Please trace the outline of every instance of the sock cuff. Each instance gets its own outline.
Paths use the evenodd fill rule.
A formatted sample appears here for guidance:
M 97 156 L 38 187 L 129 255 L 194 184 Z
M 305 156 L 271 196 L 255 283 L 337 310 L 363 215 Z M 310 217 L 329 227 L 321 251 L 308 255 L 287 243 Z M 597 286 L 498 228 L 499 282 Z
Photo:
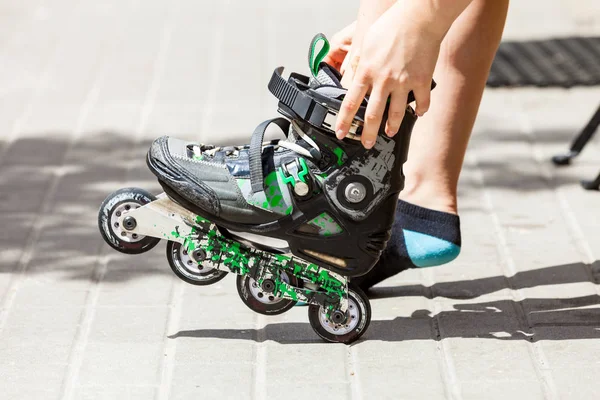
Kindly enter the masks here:
M 454 214 L 431 209 L 412 204 L 402 200 L 398 200 L 397 211 L 401 212 L 408 215 L 418 218 L 430 221 L 435 221 L 445 224 L 460 225 L 460 217 Z

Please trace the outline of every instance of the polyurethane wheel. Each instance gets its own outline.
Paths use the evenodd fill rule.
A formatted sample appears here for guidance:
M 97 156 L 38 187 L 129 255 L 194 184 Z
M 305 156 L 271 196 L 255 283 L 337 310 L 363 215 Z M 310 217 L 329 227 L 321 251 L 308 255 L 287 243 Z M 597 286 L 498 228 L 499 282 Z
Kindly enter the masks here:
M 166 248 L 167 259 L 172 270 L 180 279 L 190 284 L 204 286 L 213 284 L 224 278 L 228 272 L 216 269 L 208 265 L 208 263 L 199 263 L 193 259 L 184 246 L 179 242 L 168 241 Z
M 109 195 L 103 202 L 100 207 L 98 217 L 98 222 L 100 233 L 107 244 L 117 251 L 128 254 L 139 254 L 150 250 L 161 240 L 150 236 L 139 235 L 131 232 L 121 226 L 118 221 L 121 216 L 144 205 L 156 200 L 154 196 L 143 189 L 135 188 L 123 188 Z
M 340 343 L 349 344 L 359 339 L 367 329 L 370 323 L 371 317 L 371 309 L 369 300 L 363 291 L 357 287 L 350 285 L 348 293 L 348 308 L 345 315 L 340 316 L 340 312 L 335 316 L 341 319 L 335 323 L 331 318 L 327 316 L 326 309 L 320 305 L 310 304 L 308 311 L 309 321 L 313 329 L 323 340 L 334 343 Z
M 248 275 L 238 275 L 236 283 L 238 293 L 241 299 L 251 310 L 264 315 L 276 315 L 281 314 L 293 308 L 297 301 L 274 296 L 272 292 L 274 288 L 267 287 L 272 284 L 272 280 L 269 282 L 263 282 L 263 285 L 259 285 L 257 281 Z M 292 286 L 297 286 L 297 279 L 292 275 L 282 272 L 281 279 Z

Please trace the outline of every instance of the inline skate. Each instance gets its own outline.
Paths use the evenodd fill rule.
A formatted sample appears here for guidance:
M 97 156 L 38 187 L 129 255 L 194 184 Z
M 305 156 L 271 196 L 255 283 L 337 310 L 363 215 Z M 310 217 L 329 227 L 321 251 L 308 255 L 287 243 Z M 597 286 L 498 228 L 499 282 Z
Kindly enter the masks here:
M 308 315 L 311 326 L 320 337 L 329 342 L 352 343 L 366 331 L 371 319 L 371 309 L 367 296 L 351 283 L 351 278 L 367 273 L 378 259 L 390 236 L 398 195 L 404 184 L 402 165 L 406 160 L 411 132 L 417 117 L 409 105 L 399 132 L 391 138 L 384 134 L 385 116 L 375 145 L 369 151 L 362 146 L 360 139 L 367 99 L 363 102 L 346 139 L 338 140 L 333 131 L 345 90 L 340 86 L 340 73 L 314 55 L 316 43 L 326 41 L 321 35 L 313 40 L 310 57 L 312 77 L 293 73 L 285 80 L 282 66 L 274 71 L 267 89 L 279 100 L 278 111 L 284 116 L 263 122 L 255 130 L 247 146 L 214 147 L 164 136 L 154 141 L 147 155 L 147 166 L 156 176 L 165 192 L 155 197 L 142 189 L 126 188 L 109 195 L 100 208 L 98 220 L 101 234 L 110 246 L 123 253 L 136 254 L 148 251 L 161 240 L 167 240 L 167 259 L 172 270 L 182 280 L 195 285 L 208 285 L 220 281 L 229 273 L 237 275 L 236 285 L 240 298 L 253 311 L 267 315 L 277 315 L 289 310 L 299 301 L 308 303 Z M 286 139 L 263 142 L 266 129 L 273 124 L 280 127 Z

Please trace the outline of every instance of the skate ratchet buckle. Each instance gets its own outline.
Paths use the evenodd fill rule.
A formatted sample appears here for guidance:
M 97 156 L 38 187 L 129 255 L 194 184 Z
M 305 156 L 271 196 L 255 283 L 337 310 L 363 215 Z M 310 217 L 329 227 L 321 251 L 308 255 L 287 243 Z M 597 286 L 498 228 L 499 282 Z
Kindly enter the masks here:
M 292 73 L 287 81 L 282 75 L 285 67 L 278 67 L 273 73 L 268 86 L 269 90 L 279 101 L 279 111 L 283 114 L 294 119 L 298 118 L 307 122 L 314 127 L 324 129 L 335 134 L 335 127 L 341 104 L 341 101 L 321 94 L 313 90 L 310 86 L 310 78 L 306 76 L 296 73 Z M 364 110 L 359 110 L 353 119 L 347 138 L 360 141 L 360 136 L 364 121 Z

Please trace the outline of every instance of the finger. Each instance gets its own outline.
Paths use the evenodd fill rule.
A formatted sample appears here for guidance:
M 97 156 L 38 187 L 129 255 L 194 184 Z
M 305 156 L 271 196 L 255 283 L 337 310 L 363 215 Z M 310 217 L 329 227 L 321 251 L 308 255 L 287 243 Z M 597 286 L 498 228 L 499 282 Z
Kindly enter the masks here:
M 350 88 L 346 94 L 340 108 L 335 128 L 336 135 L 340 140 L 347 135 L 354 117 L 360 106 L 370 86 L 365 77 L 362 75 L 354 79 Z
M 345 87 L 350 87 L 353 80 L 354 75 L 356 74 L 356 69 L 361 56 L 355 55 L 359 52 L 355 49 L 351 48 L 350 52 L 346 56 L 341 66 L 340 71 L 341 75 L 345 78 L 342 82 Z
M 329 52 L 323 61 L 339 70 L 341 67 L 342 63 L 345 59 L 347 54 L 347 50 L 344 50 L 346 49 L 341 47 Z
M 342 76 L 345 74 L 349 60 L 350 57 L 346 56 L 339 69 L 339 71 Z
M 361 136 L 361 141 L 364 147 L 368 149 L 372 148 L 375 144 L 385 109 L 386 104 L 389 91 L 384 89 L 385 85 L 378 85 L 373 88 L 369 99 L 367 108 L 365 113 L 364 124 Z
M 353 37 L 356 26 L 356 20 L 353 23 L 347 26 L 332 37 L 331 44 L 331 49 L 324 59 L 325 62 L 335 67 L 339 70 L 343 61 L 350 49 L 353 41 Z
M 353 39 L 354 35 L 356 29 L 357 21 L 354 21 L 353 23 L 347 26 L 333 36 L 331 42 L 337 45 L 348 45 L 352 44 Z
M 391 97 L 390 104 L 388 112 L 388 118 L 386 124 L 386 133 L 389 137 L 393 137 L 399 130 L 406 110 L 407 92 L 404 90 L 397 90 L 391 93 Z
M 355 31 L 356 31 L 357 21 L 355 20 L 349 25 L 344 28 L 341 32 L 344 38 L 343 42 L 349 44 L 353 43 L 352 42 Z
M 423 116 L 428 110 L 430 106 L 430 85 L 421 85 L 412 89 L 415 97 L 416 102 L 416 106 L 415 111 L 418 116 Z

